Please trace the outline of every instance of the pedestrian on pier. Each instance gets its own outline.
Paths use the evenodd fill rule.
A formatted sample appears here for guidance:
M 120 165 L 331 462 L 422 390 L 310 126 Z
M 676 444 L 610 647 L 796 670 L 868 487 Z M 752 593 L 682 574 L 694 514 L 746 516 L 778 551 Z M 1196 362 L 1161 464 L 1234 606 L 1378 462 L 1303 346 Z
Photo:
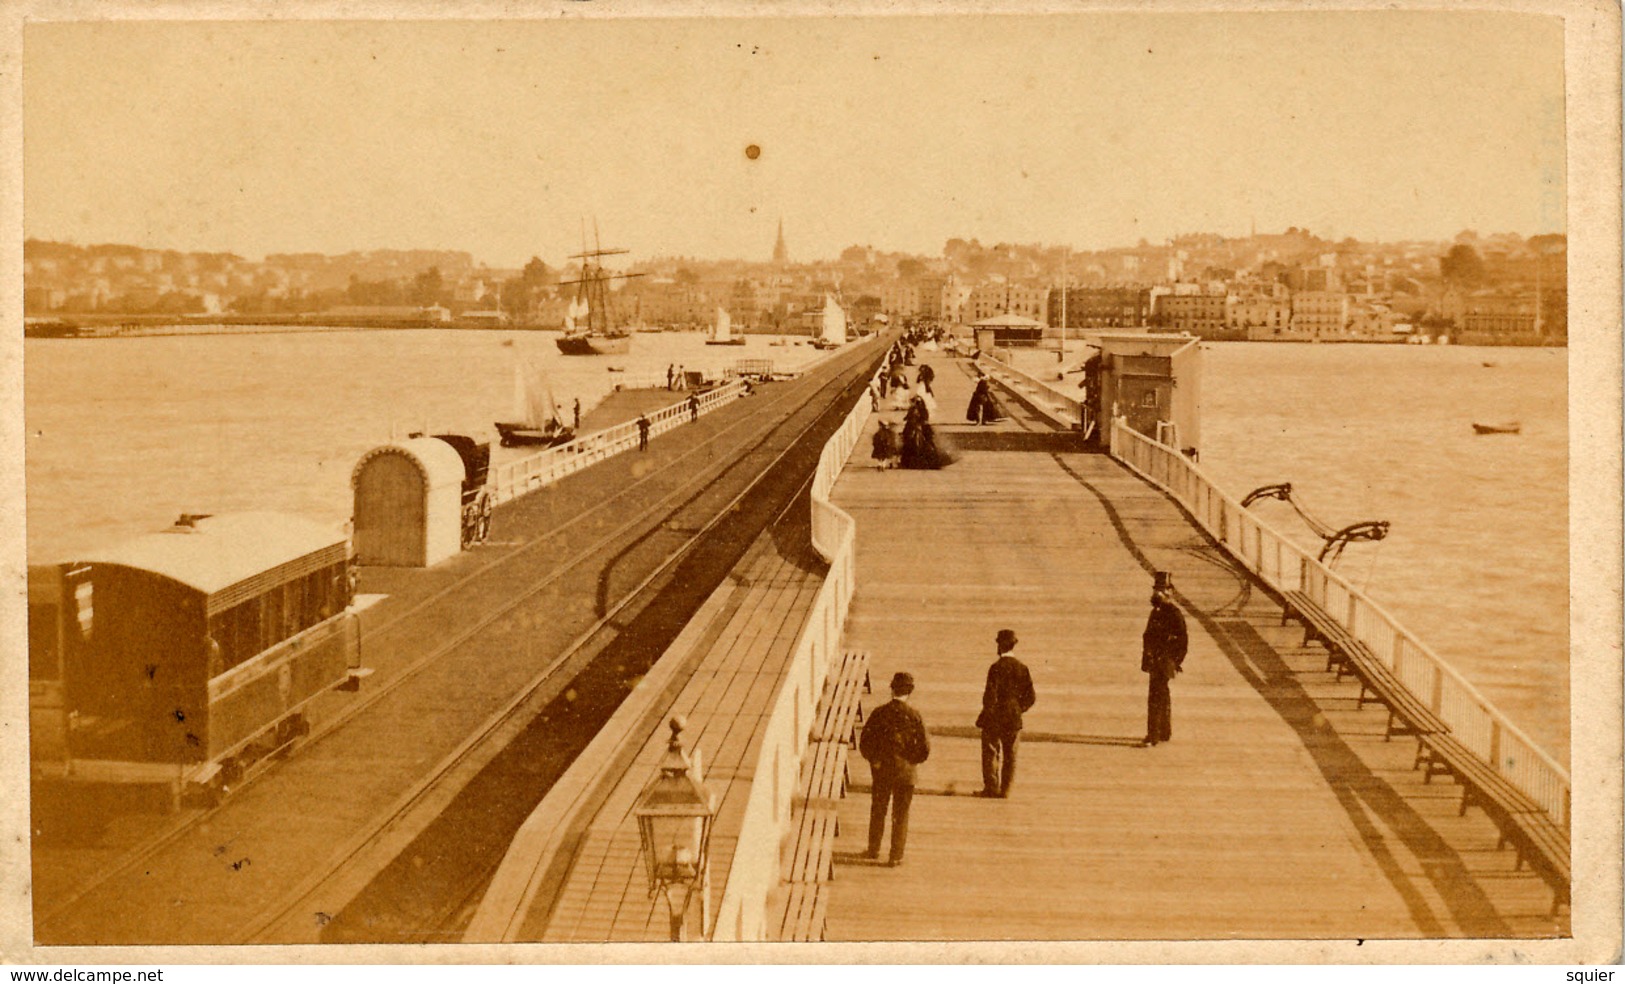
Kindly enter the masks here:
M 640 414 L 637 420 L 637 425 L 639 437 L 638 450 L 643 451 L 647 450 L 651 425 L 646 415 Z
M 881 421 L 872 439 L 872 457 L 878 462 L 878 467 L 884 470 L 890 468 L 898 453 L 897 436 L 890 421 Z
M 1172 599 L 1171 572 L 1154 572 L 1155 581 L 1151 600 L 1152 608 L 1143 635 L 1141 671 L 1148 674 L 1148 727 L 1142 746 L 1151 746 L 1171 740 L 1171 696 L 1168 683 L 1180 672 L 1188 649 L 1188 635 L 1184 617 Z
M 700 409 L 700 402 L 697 395 L 691 395 L 687 402 L 691 421 L 697 421 Z
M 874 711 L 862 728 L 858 751 L 870 763 L 872 776 L 870 820 L 866 858 L 878 859 L 889 804 L 892 821 L 892 829 L 889 864 L 896 867 L 903 861 L 907 838 L 909 813 L 916 780 L 916 767 L 927 760 L 930 750 L 928 737 L 922 717 L 907 701 L 915 686 L 911 673 L 899 672 L 894 675 L 890 686 L 892 700 Z
M 680 390 L 686 390 L 687 386 L 686 367 L 682 365 L 678 365 L 676 373 L 676 388 Z
M 1029 669 L 1012 654 L 1018 641 L 1013 630 L 1005 629 L 998 632 L 996 638 L 997 659 L 988 667 L 981 712 L 975 724 L 981 730 L 983 788 L 980 795 L 991 798 L 1007 798 L 1015 773 L 1017 748 L 1023 724 L 1023 714 L 1032 707 L 1036 700 Z
M 573 401 L 573 429 L 579 432 L 581 425 L 581 403 L 578 397 Z
M 675 371 L 675 366 L 669 363 L 666 372 L 666 387 L 668 391 L 672 391 L 674 387 Z

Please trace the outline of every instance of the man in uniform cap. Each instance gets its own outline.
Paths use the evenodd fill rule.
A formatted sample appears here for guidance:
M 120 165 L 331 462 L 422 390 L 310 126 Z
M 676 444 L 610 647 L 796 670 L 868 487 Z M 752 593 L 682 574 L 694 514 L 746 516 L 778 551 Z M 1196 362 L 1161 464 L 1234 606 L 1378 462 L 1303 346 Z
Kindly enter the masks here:
M 1171 698 L 1168 682 L 1180 672 L 1187 652 L 1188 640 L 1185 619 L 1172 600 L 1171 573 L 1156 572 L 1151 600 L 1152 608 L 1142 639 L 1142 672 L 1148 673 L 1148 729 L 1141 745 L 1150 746 L 1171 740 Z
M 1022 715 L 1036 702 L 1029 669 L 1012 654 L 1018 640 L 1012 629 L 998 631 L 996 638 L 997 659 L 989 667 L 984 690 L 982 709 L 975 725 L 981 730 L 983 786 L 982 797 L 1007 798 L 1015 772 L 1017 747 L 1023 723 Z
M 906 845 L 909 812 L 915 784 L 915 767 L 929 758 L 929 742 L 922 716 L 906 702 L 915 687 L 912 674 L 900 672 L 894 675 L 890 686 L 892 700 L 875 710 L 864 724 L 860 736 L 859 751 L 871 766 L 872 785 L 867 857 L 878 858 L 889 802 L 892 816 L 892 833 L 889 865 L 896 866 L 902 862 Z

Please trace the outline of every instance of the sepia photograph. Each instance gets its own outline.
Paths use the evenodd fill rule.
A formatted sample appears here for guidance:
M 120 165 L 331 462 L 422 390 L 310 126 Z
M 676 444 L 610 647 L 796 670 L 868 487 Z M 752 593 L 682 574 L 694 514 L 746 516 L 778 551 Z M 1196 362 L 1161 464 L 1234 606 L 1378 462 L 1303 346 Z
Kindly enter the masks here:
M 411 963 L 607 962 L 1592 963 L 1618 961 L 1621 941 L 1620 14 L 1617 3 L 1345 6 L 798 4 L 120 6 L 21 2 L 9 9 L 6 84 L 4 589 L 0 962 Z

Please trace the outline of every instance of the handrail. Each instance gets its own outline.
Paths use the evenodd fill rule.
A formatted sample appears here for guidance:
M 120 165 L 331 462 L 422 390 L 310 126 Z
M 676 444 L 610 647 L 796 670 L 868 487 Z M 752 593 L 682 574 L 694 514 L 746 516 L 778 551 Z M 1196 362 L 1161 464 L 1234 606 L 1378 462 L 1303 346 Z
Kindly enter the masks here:
M 803 626 L 778 698 L 763 728 L 760 749 L 725 886 L 707 937 L 715 941 L 758 940 L 766 938 L 769 897 L 779 886 L 780 849 L 790 828 L 793 795 L 815 710 L 830 667 L 839 653 L 840 642 L 855 585 L 855 520 L 829 500 L 829 494 L 873 411 L 867 395 L 861 395 L 839 429 L 825 443 L 811 485 L 812 545 L 831 565 Z M 878 370 L 870 382 L 878 385 Z
M 527 457 L 491 467 L 492 502 L 497 505 L 551 484 L 568 475 L 627 450 L 634 449 L 638 443 L 638 428 L 635 420 L 585 435 Z M 692 412 L 686 399 L 646 415 L 650 423 L 650 435 L 654 436 L 677 427 L 688 420 Z M 744 389 L 744 381 L 736 380 L 698 395 L 699 414 L 706 414 L 740 396 Z
M 1333 617 L 1380 659 L 1412 694 L 1450 726 L 1451 734 L 1496 772 L 1528 796 L 1559 823 L 1568 824 L 1571 781 L 1568 771 L 1513 723 L 1473 685 L 1373 600 L 1220 489 L 1197 465 L 1174 449 L 1135 431 L 1118 417 L 1111 427 L 1111 455 L 1175 499 L 1193 519 L 1242 564 L 1276 592 L 1301 591 Z
M 1080 428 L 1083 422 L 1084 401 L 1059 390 L 1033 375 L 1002 361 L 984 359 L 977 362 L 985 373 L 1061 426 L 1069 429 Z

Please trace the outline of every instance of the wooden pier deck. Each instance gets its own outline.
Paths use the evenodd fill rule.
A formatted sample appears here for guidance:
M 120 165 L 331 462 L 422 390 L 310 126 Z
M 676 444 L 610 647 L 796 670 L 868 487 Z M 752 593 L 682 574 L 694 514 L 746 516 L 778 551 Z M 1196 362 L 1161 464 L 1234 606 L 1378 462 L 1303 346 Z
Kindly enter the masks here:
M 871 652 L 877 704 L 893 671 L 910 670 L 919 684 L 912 700 L 930 727 L 933 755 L 920 771 L 906 862 L 895 869 L 862 860 L 869 802 L 867 766 L 854 755 L 852 792 L 845 800 L 826 933 L 827 940 L 1058 940 L 1486 938 L 1567 936 L 1568 910 L 1553 918 L 1547 886 L 1497 846 L 1497 831 L 1477 810 L 1458 818 L 1459 788 L 1445 778 L 1424 786 L 1408 739 L 1383 740 L 1385 714 L 1372 706 L 1356 711 L 1357 683 L 1334 681 L 1318 648 L 1301 648 L 1301 629 L 1280 626 L 1280 609 L 1191 524 L 1172 502 L 1105 455 L 1082 453 L 1006 396 L 1013 418 L 983 429 L 962 422 L 971 387 L 967 363 L 933 355 L 941 434 L 962 447 L 960 460 L 940 472 L 878 471 L 871 467 L 864 437 L 831 497 L 857 521 L 857 580 L 844 646 Z M 1013 628 L 1039 697 L 1028 717 L 1010 800 L 982 800 L 976 714 L 996 631 Z M 1138 660 L 1153 570 L 1172 570 L 1192 636 L 1186 671 L 1173 685 L 1173 742 L 1144 748 L 1146 685 Z

